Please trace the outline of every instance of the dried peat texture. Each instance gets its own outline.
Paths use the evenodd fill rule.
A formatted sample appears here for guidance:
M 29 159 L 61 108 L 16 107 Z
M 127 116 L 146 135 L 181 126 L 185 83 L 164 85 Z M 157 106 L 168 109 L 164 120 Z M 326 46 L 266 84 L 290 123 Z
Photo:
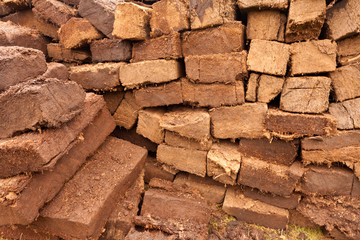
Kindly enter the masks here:
M 325 226 L 326 230 L 330 231 L 338 229 L 339 230 L 347 236 L 345 237 L 356 240 L 360 238 L 359 222 L 359 218 L 360 200 L 358 199 L 346 197 L 305 197 L 300 204 L 297 209 L 300 213 L 309 218 L 317 224 L 321 226 Z
M 345 65 L 355 63 L 360 63 L 360 34 L 353 37 L 344 39 L 339 41 L 337 41 L 337 51 L 338 61 L 341 65 Z
M 239 146 L 239 151 L 243 156 L 248 157 L 255 157 L 262 160 L 270 163 L 286 165 L 288 166 L 292 164 L 295 160 L 298 154 L 297 154 L 299 147 L 299 141 L 295 140 L 291 141 L 286 141 L 275 139 L 270 140 L 265 138 L 259 139 L 240 139 Z
M 126 141 L 111 137 L 108 137 L 106 141 L 88 161 L 81 168 L 69 182 L 67 182 L 63 188 L 55 198 L 42 210 L 38 219 L 34 224 L 40 229 L 51 232 L 64 238 L 80 239 L 95 238 L 99 237 L 113 208 L 120 198 L 135 181 L 139 176 L 143 167 L 147 154 L 146 150 L 130 143 Z
M 249 138 L 261 138 L 266 135 L 265 124 L 265 120 L 267 112 L 267 105 L 263 103 L 246 103 L 239 106 L 229 107 L 225 107 L 215 108 L 210 110 L 211 122 L 211 132 L 213 137 L 221 139 Z
M 117 39 L 110 39 L 104 38 L 104 39 L 92 41 L 90 45 L 90 48 L 93 62 L 110 62 L 127 61 L 131 59 L 132 44 L 128 41 L 125 41 Z
M 336 52 L 337 47 L 336 43 L 328 39 L 322 40 L 314 40 L 305 42 L 293 43 L 290 48 L 291 54 L 291 64 L 290 73 L 292 76 L 296 75 L 313 74 L 327 72 L 333 72 L 336 68 Z
M 308 195 L 318 195 L 341 196 L 350 196 L 352 189 L 353 184 L 354 176 L 353 172 L 349 170 L 344 168 L 334 167 L 329 168 L 320 166 L 310 166 L 305 172 L 296 190 L 298 190 Z
M 99 32 L 91 25 L 89 21 L 83 18 L 72 18 L 61 26 L 58 32 L 59 36 L 59 43 L 66 48 L 78 48 L 90 43 L 91 41 L 102 38 L 103 35 Z
M 47 51 L 48 55 L 53 61 L 57 61 L 71 63 L 77 63 L 88 62 L 91 58 L 91 56 L 89 52 L 85 50 L 75 49 L 69 49 L 57 43 L 51 43 L 47 45 Z
M 191 138 L 184 137 L 174 132 L 165 130 L 165 138 L 164 140 L 167 145 L 176 147 L 180 147 L 188 149 L 201 150 L 210 150 L 210 149 L 212 145 L 212 140 L 211 138 L 206 140 L 199 141 L 195 139 Z
M 258 159 L 254 157 L 242 157 L 240 173 L 237 181 L 240 184 L 251 187 L 256 188 L 262 191 L 273 193 L 277 195 L 284 196 L 290 196 L 295 188 L 295 186 L 299 178 L 298 176 L 294 176 L 290 174 L 291 168 L 287 166 L 274 164 Z
M 337 121 L 337 125 L 338 129 L 349 129 L 360 128 L 360 98 L 355 98 L 357 99 L 348 100 L 343 102 L 337 103 L 331 103 L 329 107 L 329 111 L 331 115 L 335 117 Z
M 252 86 L 257 86 L 256 90 L 257 94 L 256 94 L 258 103 L 259 102 L 268 103 L 278 96 L 281 92 L 282 91 L 285 80 L 283 77 L 279 77 L 263 74 L 256 80 L 258 81 L 254 80 L 257 78 L 253 77 L 248 81 L 257 81 L 254 83 L 250 83 L 250 89 L 254 87 Z
M 51 63 L 47 63 L 47 70 L 42 76 L 42 77 L 47 78 L 54 78 L 65 81 L 68 80 L 69 76 L 69 72 L 67 68 L 64 64 L 53 62 L 49 62 Z
M 287 22 L 285 36 L 286 42 L 293 42 L 306 40 L 313 39 L 317 39 L 321 32 L 322 27 L 325 21 L 326 9 L 326 0 L 319 0 L 315 1 L 311 0 L 290 0 L 289 14 Z
M 286 44 L 273 41 L 255 39 L 251 41 L 247 60 L 248 70 L 273 75 L 281 76 L 285 76 L 288 62 L 290 57 L 290 46 Z
M 301 149 L 302 161 L 304 164 L 308 164 L 312 163 L 317 164 L 328 164 L 329 166 L 333 163 L 343 163 L 352 169 L 353 169 L 355 163 L 359 162 L 358 157 L 360 153 L 360 133 L 357 129 L 352 131 L 339 131 L 338 135 L 332 136 L 324 137 L 313 137 L 305 138 L 301 140 Z
M 59 1 L 55 0 L 33 0 L 32 3 L 34 7 L 33 10 L 34 14 L 41 19 L 43 19 L 56 25 L 59 27 L 66 23 L 70 18 L 78 16 L 77 15 L 77 10 L 76 10 L 68 5 Z
M 193 31 L 188 31 L 181 34 L 182 40 L 182 50 L 184 57 L 192 55 L 201 55 L 236 52 L 239 52 L 245 49 L 245 26 L 239 21 L 232 21 L 216 27 L 201 30 Z
M 207 175 L 217 181 L 221 182 L 225 184 L 234 185 L 236 182 L 238 173 L 240 169 L 241 159 L 240 153 L 238 151 L 237 145 L 234 143 L 221 142 L 219 143 L 214 143 L 209 151 L 207 155 Z
M 135 100 L 140 107 L 149 107 L 166 106 L 176 104 L 180 104 L 183 102 L 182 93 L 182 87 L 180 81 L 173 81 L 171 82 L 151 87 L 145 87 L 134 91 Z
M 284 41 L 284 35 L 286 19 L 286 15 L 285 14 L 275 10 L 268 10 L 258 11 L 254 10 L 248 12 L 246 33 L 247 39 L 257 39 L 279 41 L 281 42 Z
M 0 176 L 1 178 L 12 176 L 24 172 L 40 171 L 46 169 L 52 168 L 61 157 L 65 155 L 67 151 L 71 149 L 76 143 L 82 139 L 81 133 L 91 122 L 99 111 L 95 106 L 100 103 L 93 94 L 87 94 L 84 104 L 83 110 L 74 118 L 70 121 L 64 124 L 62 124 L 60 128 L 54 128 L 42 130 L 41 132 L 31 132 L 10 138 L 0 140 Z
M 162 163 L 164 163 L 179 170 L 191 173 L 197 175 L 201 177 L 205 177 L 206 173 L 206 163 L 207 151 L 197 150 L 193 149 L 189 149 L 178 147 L 169 146 L 165 144 L 160 144 L 157 149 L 157 160 Z
M 35 80 L 31 80 L 24 83 L 20 83 L 11 87 L 0 95 L 0 138 L 5 138 L 10 137 L 15 133 L 22 132 L 26 130 L 35 130 L 42 127 L 49 128 L 60 127 L 60 125 L 73 119 L 77 114 L 81 112 L 85 97 L 85 93 L 79 85 L 73 82 L 65 82 L 52 78 L 48 79 L 40 78 Z
M 161 230 L 166 233 L 178 237 L 175 239 L 194 239 L 205 240 L 208 236 L 208 224 L 210 221 L 210 209 L 205 200 L 188 188 L 184 187 L 178 187 L 170 182 L 156 179 L 155 179 L 150 182 L 150 189 L 145 192 L 143 204 L 140 215 L 135 218 L 135 224 L 147 228 Z M 187 212 L 183 210 L 187 208 Z
M 160 123 L 163 116 L 165 112 L 165 110 L 160 108 L 159 109 L 155 108 L 149 108 L 147 109 L 141 110 L 139 111 L 137 127 L 136 132 L 141 135 L 155 143 L 160 144 L 163 142 L 164 138 L 164 129 L 161 127 Z
M 287 0 L 238 0 L 237 3 L 240 9 L 242 10 L 257 9 L 257 10 L 262 9 L 274 9 L 285 10 L 287 9 L 289 5 L 289 1 Z
M 126 88 L 130 89 L 137 88 L 143 85 L 148 84 L 152 84 L 168 82 L 177 79 L 181 77 L 182 75 L 181 63 L 175 60 L 167 60 L 161 59 L 159 60 L 155 60 L 132 63 L 121 66 L 119 75 L 121 84 Z
M 247 75 L 246 60 L 247 55 L 246 51 L 241 51 L 243 52 L 238 52 L 221 54 L 199 55 L 192 55 L 185 58 L 185 64 L 187 77 L 191 80 L 200 83 L 235 83 L 236 81 L 244 79 Z
M 150 18 L 152 9 L 150 8 L 144 7 L 131 2 L 119 2 L 116 8 L 115 13 L 115 17 L 114 26 L 112 34 L 115 37 L 120 39 L 139 40 L 143 40 L 148 38 L 150 30 L 149 25 Z
M 33 227 L 24 225 L 5 225 L 0 227 L 0 237 L 7 239 L 17 239 L 38 240 L 59 240 L 59 238 L 58 237 L 35 230 Z
M 171 34 L 155 38 L 148 39 L 144 41 L 134 43 L 132 53 L 132 62 L 145 61 L 145 60 L 168 59 L 177 59 L 182 58 L 180 33 L 176 32 Z
M 34 12 L 30 9 L 26 9 L 28 10 L 19 11 L 2 18 L 1 21 L 2 19 L 5 23 L 7 21 L 11 21 L 16 24 L 26 27 L 31 28 L 38 31 L 45 36 L 50 37 L 54 40 L 58 40 L 58 27 L 55 25 L 46 21 L 35 16 Z
M 189 0 L 190 21 L 191 29 L 200 29 L 220 25 L 225 23 L 231 21 L 235 20 L 236 11 L 234 2 L 230 0 Z
M 200 177 L 192 174 L 184 173 L 179 173 L 174 180 L 174 184 L 180 186 L 185 186 L 189 188 L 197 190 L 206 200 L 212 203 L 221 203 L 223 202 L 226 190 L 225 185 L 221 183 L 215 181 L 208 177 Z
M 27 48 L 31 48 L 41 50 L 45 55 L 47 51 L 46 47 L 48 40 L 40 34 L 37 30 L 27 27 L 20 26 L 9 21 L 6 22 L 0 21 L 0 46 L 18 46 Z
M 54 168 L 30 175 L 20 175 L 0 180 L 2 186 L 7 182 L 9 187 L 1 190 L 0 219 L 0 225 L 9 224 L 19 224 L 26 225 L 31 223 L 38 217 L 40 208 L 47 202 L 54 198 L 63 186 L 65 182 L 69 180 L 86 160 L 86 158 L 94 152 L 103 142 L 108 135 L 113 131 L 115 124 L 111 116 L 106 108 L 105 104 L 101 97 L 93 94 L 87 98 L 90 100 L 84 104 L 84 110 L 90 113 L 91 122 L 81 133 L 83 141 L 78 141 L 64 156 L 59 159 Z M 14 197 L 8 199 L 11 195 Z
M 138 210 L 139 212 L 138 206 L 141 200 L 141 196 L 144 192 L 144 173 L 141 173 L 137 180 L 133 184 L 125 193 L 117 203 L 107 221 L 105 228 L 106 230 L 98 240 L 109 240 L 124 239 L 132 227 L 134 227 L 133 219 L 137 214 Z
M 0 72 L 1 78 L 0 87 L 0 91 L 4 90 L 11 86 L 27 80 L 33 79 L 42 74 L 47 70 L 47 66 L 45 57 L 43 53 L 39 50 L 29 48 L 17 47 L 0 47 Z
M 145 164 L 144 168 L 145 172 L 144 180 L 147 184 L 148 183 L 152 180 L 150 179 L 156 178 L 165 180 L 173 182 L 172 181 L 174 180 L 175 174 L 172 172 L 165 170 L 162 164 L 157 161 L 156 158 L 155 158 L 148 156 L 145 162 Z
M 289 196 L 281 196 L 270 193 L 263 192 L 254 188 L 247 187 L 245 186 L 241 186 L 242 193 L 245 197 L 260 201 L 264 203 L 269 204 L 276 207 L 287 209 L 295 209 L 298 205 L 301 199 L 301 194 L 297 193 L 293 193 Z
M 69 75 L 70 80 L 76 82 L 81 85 L 84 89 L 93 90 L 112 90 L 120 85 L 119 78 L 119 71 L 121 67 L 126 63 L 98 63 L 96 64 L 89 64 L 70 67 L 70 77 Z
M 264 203 L 244 196 L 240 189 L 235 187 L 232 187 L 227 190 L 225 198 L 222 209 L 227 213 L 237 217 L 238 220 L 242 220 L 248 223 L 253 223 L 262 225 L 267 227 L 274 228 L 285 228 L 288 222 L 289 218 L 289 213 L 287 210 Z
M 141 108 L 137 103 L 135 99 L 134 93 L 131 91 L 127 91 L 124 96 L 124 97 L 119 106 L 115 112 L 113 116 L 115 121 L 118 126 L 123 127 L 128 130 L 132 128 L 135 124 L 137 120 L 138 116 L 138 112 Z
M 331 79 L 326 77 L 291 77 L 286 79 L 281 95 L 280 104 L 280 109 L 285 111 L 303 113 L 322 113 L 328 110 Z
M 165 113 L 160 122 L 160 126 L 166 130 L 175 132 L 184 137 L 191 138 L 196 140 L 200 142 L 207 141 L 210 137 L 210 117 L 209 113 L 205 110 L 201 109 L 179 108 L 180 109 L 175 109 L 169 112 Z
M 152 5 L 152 13 L 150 21 L 151 30 L 150 34 L 152 38 L 188 29 L 190 28 L 189 18 L 188 1 L 186 0 L 161 0 L 163 1 L 158 1 Z
M 336 69 L 335 71 L 330 73 L 329 75 L 332 81 L 332 86 L 334 90 L 336 100 L 341 102 L 342 101 L 355 98 L 360 96 L 360 65 L 347 65 Z
M 328 30 L 327 35 L 334 40 L 338 40 L 355 35 L 360 32 L 360 6 L 356 0 L 347 0 L 336 3 L 333 8 L 332 8 L 327 11 L 326 22 Z
M 115 10 L 118 3 L 123 2 L 122 0 L 80 0 L 79 8 L 79 12 L 80 16 L 87 19 L 94 27 L 100 31 L 109 38 L 112 38 L 112 34 L 115 17 Z
M 244 87 L 242 81 L 236 81 L 235 84 L 214 83 L 210 84 L 193 83 L 186 78 L 181 79 L 181 84 L 183 101 L 193 106 L 204 107 L 217 107 L 229 105 L 237 105 L 245 103 L 244 94 Z
M 312 136 L 316 135 L 325 136 L 335 135 L 337 132 L 337 123 L 336 118 L 329 114 L 316 115 L 308 114 L 300 114 L 284 112 L 276 109 L 269 109 L 266 117 L 265 124 L 266 129 L 270 131 L 271 135 L 278 137 L 285 140 L 290 140 L 301 137 L 306 136 Z

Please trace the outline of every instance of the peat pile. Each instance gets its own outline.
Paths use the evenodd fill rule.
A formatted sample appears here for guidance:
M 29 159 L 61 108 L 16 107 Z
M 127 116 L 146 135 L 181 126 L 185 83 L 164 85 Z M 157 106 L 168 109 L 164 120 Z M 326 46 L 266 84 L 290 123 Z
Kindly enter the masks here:
M 8 0 L 0 3 L 0 103 L 0 214 L 1 236 L 12 238 L 34 234 L 33 239 L 40 239 L 39 233 L 70 239 L 106 239 L 129 239 L 207 239 L 207 224 L 210 220 L 210 210 L 207 202 L 220 204 L 225 212 L 241 220 L 274 228 L 285 228 L 288 223 L 300 224 L 304 220 L 322 226 L 337 238 L 359 239 L 360 205 L 360 17 L 360 6 L 357 0 L 328 1 L 324 0 L 207 0 L 168 0 L 139 2 L 116 0 Z M 141 172 L 143 164 L 149 189 L 141 196 L 144 189 Z

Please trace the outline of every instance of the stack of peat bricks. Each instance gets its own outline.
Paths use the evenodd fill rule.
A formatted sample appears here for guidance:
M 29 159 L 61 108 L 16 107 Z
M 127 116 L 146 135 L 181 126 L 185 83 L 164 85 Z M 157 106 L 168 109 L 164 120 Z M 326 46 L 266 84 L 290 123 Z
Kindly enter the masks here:
M 281 229 L 290 224 L 306 226 L 320 226 L 336 239 L 360 239 L 360 106 L 360 0 L 175 0 L 147 1 L 113 0 L 1 0 L 0 8 L 0 238 L 15 239 L 249 239 L 252 237 L 209 234 L 208 227 L 215 204 L 240 221 Z

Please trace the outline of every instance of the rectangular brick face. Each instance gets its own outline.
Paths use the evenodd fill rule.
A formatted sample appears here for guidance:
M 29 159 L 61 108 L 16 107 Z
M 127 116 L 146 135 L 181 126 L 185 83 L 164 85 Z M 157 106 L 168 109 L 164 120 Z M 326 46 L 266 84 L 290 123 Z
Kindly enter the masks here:
M 250 48 L 247 61 L 248 69 L 252 71 L 269 74 L 272 75 L 285 76 L 290 55 L 290 47 L 286 44 L 273 41 L 261 40 L 255 39 L 250 42 Z
M 203 83 L 213 83 L 217 82 L 222 83 L 235 83 L 236 80 L 241 80 L 247 76 L 246 58 L 247 54 L 245 50 L 241 52 L 235 53 L 220 54 L 202 55 L 199 56 L 195 55 L 189 56 L 185 58 L 185 64 L 187 77 L 192 80 L 196 82 Z

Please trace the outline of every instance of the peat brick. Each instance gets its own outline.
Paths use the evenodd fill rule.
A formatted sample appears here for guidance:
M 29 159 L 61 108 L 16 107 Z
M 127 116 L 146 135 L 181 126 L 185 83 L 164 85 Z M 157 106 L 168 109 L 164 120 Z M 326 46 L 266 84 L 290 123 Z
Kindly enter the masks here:
M 180 104 L 183 102 L 182 95 L 182 87 L 180 81 L 175 81 L 167 83 L 156 86 L 142 88 L 134 91 L 135 99 L 137 103 L 140 107 L 147 107 L 166 106 L 176 104 Z
M 33 7 L 34 5 L 33 10 L 34 14 L 40 18 L 50 22 L 58 26 L 59 27 L 66 23 L 70 18 L 75 17 L 76 17 L 78 13 L 77 10 L 66 4 L 56 0 L 34 0 L 32 1 Z
M 150 20 L 151 32 L 151 37 L 156 37 L 169 34 L 173 32 L 177 32 L 191 28 L 190 27 L 189 19 L 188 0 L 161 0 L 163 1 L 158 1 L 152 5 L 153 10 L 152 15 Z
M 162 164 L 157 161 L 156 158 L 155 158 L 148 156 L 146 160 L 144 168 L 145 170 L 145 174 L 144 179 L 146 183 L 148 183 L 152 180 L 150 179 L 156 178 L 165 180 L 173 182 L 172 181 L 174 180 L 175 174 L 171 173 L 172 172 L 167 171 L 161 166 Z
M 304 136 L 323 135 L 333 135 L 337 133 L 337 123 L 336 119 L 332 116 L 328 114 L 319 115 L 303 114 L 289 113 L 285 112 L 275 109 L 269 109 L 266 117 L 265 124 L 266 129 L 270 131 L 274 135 L 286 139 L 292 139 Z
M 122 85 L 126 88 L 133 88 L 138 87 L 145 84 L 154 83 L 159 83 L 168 82 L 180 78 L 182 75 L 182 71 L 180 62 L 173 60 L 167 60 L 162 59 L 158 60 L 155 60 L 132 63 L 121 66 L 120 71 L 120 80 Z
M 329 111 L 331 115 L 335 117 L 337 121 L 337 125 L 338 129 L 347 129 L 360 128 L 360 98 L 355 98 L 357 99 L 348 100 L 338 103 L 331 103 L 329 107 Z
M 192 31 L 188 31 L 181 34 L 182 40 L 182 52 L 185 57 L 192 55 L 201 55 L 212 54 L 225 53 L 236 52 L 244 50 L 245 46 L 245 26 L 239 21 L 232 21 L 219 26 L 202 30 Z
M 211 0 L 207 1 L 199 0 L 191 0 L 189 5 L 191 29 L 196 29 L 207 28 L 209 27 L 223 24 L 227 22 L 235 20 L 236 14 L 236 10 L 234 2 L 230 0 Z
M 80 63 L 89 61 L 91 58 L 91 56 L 89 52 L 85 50 L 75 49 L 69 49 L 57 43 L 51 43 L 47 45 L 47 51 L 49 58 L 50 58 L 54 61 L 67 62 L 72 63 L 72 62 L 76 63 Z
M 311 0 L 301 0 L 303 1 L 295 0 L 290 0 L 290 4 L 289 11 L 286 28 L 285 36 L 286 42 L 291 42 L 307 40 L 312 39 L 316 39 L 319 37 L 322 28 L 325 21 L 326 9 L 326 0 L 319 0 L 315 1 Z
M 93 62 L 110 62 L 127 61 L 131 59 L 131 54 L 132 44 L 128 41 L 121 40 L 117 39 L 110 39 L 104 38 L 106 39 L 92 41 L 90 45 L 90 48 Z
M 305 138 L 301 140 L 301 151 L 302 161 L 304 164 L 308 164 L 312 163 L 321 165 L 322 164 L 326 164 L 330 165 L 336 162 L 340 163 L 344 163 L 353 169 L 354 163 L 358 162 L 358 157 L 360 153 L 360 131 L 354 130 L 352 131 L 340 131 L 337 135 L 325 137 L 311 137 Z
M 285 209 L 279 208 L 244 196 L 239 188 L 232 187 L 228 189 L 226 193 L 225 198 L 222 209 L 227 213 L 234 216 L 239 220 L 245 221 L 248 223 L 257 224 L 272 228 L 285 228 L 288 222 L 289 216 L 289 212 Z
M 205 178 L 206 172 L 206 161 L 207 151 L 196 150 L 192 149 L 187 149 L 178 147 L 174 147 L 163 144 L 159 144 L 157 151 L 157 159 L 159 162 L 164 163 L 173 167 L 176 169 L 194 174 Z
M 124 98 L 125 92 L 121 91 L 108 91 L 103 93 L 103 96 L 107 106 L 111 114 L 114 114 L 119 106 L 123 99 Z
M 124 97 L 119 106 L 113 116 L 115 121 L 118 126 L 123 127 L 129 130 L 130 129 L 134 126 L 137 120 L 138 116 L 138 112 L 141 108 L 137 103 L 135 99 L 134 94 L 132 91 L 126 91 Z
M 238 150 L 237 144 L 228 142 L 222 142 L 218 143 L 214 143 L 209 151 L 207 155 L 207 175 L 211 177 L 215 180 L 221 182 L 225 184 L 234 185 L 236 182 L 241 162 L 241 156 Z
M 47 70 L 47 66 L 46 61 L 44 54 L 40 51 L 35 49 L 19 47 L 0 47 L 0 76 L 1 74 L 0 91 L 4 90 L 11 86 L 37 77 L 38 76 L 43 74 Z
M 76 18 L 74 17 L 61 26 L 58 32 L 59 36 L 59 43 L 66 48 L 78 48 L 84 46 L 88 44 L 92 41 L 97 39 L 102 38 L 103 35 L 97 30 L 93 27 L 89 21 L 83 18 Z
M 349 38 L 344 39 L 339 41 L 337 41 L 337 52 L 338 60 L 341 65 L 345 65 L 355 63 L 360 63 L 360 33 L 359 35 Z
M 204 177 L 204 178 L 191 174 L 183 173 L 179 173 L 174 180 L 174 184 L 176 185 L 185 186 L 196 190 L 199 191 L 202 196 L 207 200 L 212 203 L 216 203 L 218 204 L 223 202 L 225 194 L 226 189 L 224 184 L 219 183 L 208 177 Z
M 165 112 L 165 110 L 160 108 L 149 108 L 147 109 L 141 110 L 139 111 L 137 127 L 136 132 L 141 135 L 147 138 L 153 142 L 159 144 L 163 143 L 164 137 L 164 129 L 161 127 L 160 122 Z
M 242 81 L 236 81 L 235 84 L 211 83 L 213 84 L 200 84 L 194 83 L 185 78 L 182 78 L 181 82 L 183 101 L 191 105 L 201 107 L 217 107 L 229 105 L 239 105 L 245 103 L 244 94 L 244 87 Z
M 261 40 L 257 39 L 253 39 L 250 44 L 250 48 L 247 61 L 248 69 L 252 71 L 274 75 L 283 76 L 286 74 L 287 66 L 290 56 L 290 46 L 286 44 L 273 41 Z
M 360 6 L 356 0 L 345 0 L 337 3 L 331 8 L 327 12 L 326 21 L 328 32 L 327 30 L 327 35 L 334 40 L 338 40 L 344 38 L 354 35 L 360 32 L 360 19 L 359 14 L 360 10 Z
M 337 47 L 336 43 L 328 39 L 322 40 L 315 40 L 304 42 L 300 42 L 291 44 L 291 67 L 290 72 L 292 76 L 297 75 L 312 74 L 326 72 L 333 72 L 336 68 L 336 52 Z
M 143 40 L 149 37 L 150 29 L 149 23 L 152 9 L 150 8 L 144 7 L 131 2 L 119 2 L 116 8 L 115 13 L 115 17 L 114 26 L 112 34 L 115 38 L 134 40 Z
M 62 124 L 69 121 L 81 112 L 85 97 L 85 93 L 79 85 L 73 82 L 65 82 L 52 78 L 48 79 L 40 78 L 35 80 L 31 80 L 11 87 L 0 95 L 0 138 L 4 138 L 11 137 L 14 133 L 44 127 L 49 128 L 58 127 Z
M 329 74 L 332 81 L 332 86 L 334 90 L 335 94 L 335 97 L 337 101 L 342 101 L 355 98 L 360 96 L 360 65 L 347 65 L 336 69 L 335 71 Z
M 261 138 L 266 134 L 265 127 L 265 119 L 267 111 L 267 105 L 263 103 L 246 103 L 239 106 L 229 107 L 225 107 L 215 108 L 210 110 L 211 122 L 211 132 L 213 137 L 223 139 L 232 138 L 230 139 L 241 138 Z
M 69 72 L 67 68 L 64 64 L 53 62 L 49 62 L 51 63 L 47 63 L 47 70 L 42 76 L 42 77 L 47 78 L 56 78 L 60 80 L 68 80 L 69 76 Z
M 145 40 L 145 41 L 134 43 L 132 51 L 132 62 L 142 61 L 146 60 L 167 59 L 177 59 L 182 58 L 180 33 L 175 32 L 171 34 L 155 38 Z
M 166 130 L 175 132 L 184 137 L 196 139 L 198 141 L 207 141 L 210 137 L 210 115 L 206 110 L 200 109 L 182 108 L 178 108 L 180 109 L 175 109 L 169 112 L 165 113 L 160 122 L 160 126 Z
M 254 157 L 243 157 L 242 160 L 238 183 L 243 185 L 248 186 L 259 189 L 259 190 L 276 194 L 282 196 L 290 196 L 294 190 L 297 179 L 290 177 L 289 171 L 289 167 L 283 165 L 279 165 L 267 162 Z
M 278 96 L 283 89 L 283 87 L 285 80 L 283 77 L 279 77 L 263 74 L 258 78 L 257 97 L 257 101 L 259 102 L 268 103 Z
M 95 64 L 88 64 L 70 67 L 70 80 L 74 81 L 81 85 L 84 88 L 89 90 L 93 89 L 94 90 L 110 90 L 115 88 L 120 85 L 119 78 L 119 70 L 124 63 L 99 63 Z
M 239 151 L 243 156 L 250 157 L 255 157 L 267 162 L 286 165 L 291 165 L 295 160 L 299 147 L 299 141 L 296 140 L 292 141 L 285 141 L 278 139 L 274 139 L 270 140 L 265 138 L 259 139 L 240 139 L 239 146 Z
M 352 188 L 354 176 L 353 172 L 349 170 L 343 168 L 337 167 L 330 167 L 332 168 L 317 166 L 310 166 L 305 172 L 297 188 L 297 190 L 309 195 L 314 194 L 322 195 L 341 196 L 350 196 Z
M 249 11 L 247 14 L 247 26 L 246 33 L 247 39 L 256 39 L 280 41 L 283 42 L 284 40 L 284 35 L 286 19 L 286 15 L 279 11 L 273 10 L 266 10 L 260 11 L 254 10 L 256 11 Z
M 45 54 L 48 52 L 46 46 L 48 42 L 39 32 L 35 30 L 28 27 L 19 26 L 10 21 L 4 22 L 0 21 L 0 46 L 18 46 L 28 48 L 32 48 L 40 50 Z
M 186 57 L 185 60 L 186 73 L 188 78 L 196 82 L 203 83 L 234 83 L 238 80 L 244 79 L 247 75 L 246 59 L 247 55 L 246 50 L 241 52 L 228 53 L 222 54 L 200 55 L 194 55 Z
M 327 77 L 322 77 L 291 77 L 286 79 L 281 95 L 280 102 L 280 109 L 285 111 L 303 113 L 321 113 L 327 111 L 329 106 L 329 99 L 331 84 L 331 79 Z

